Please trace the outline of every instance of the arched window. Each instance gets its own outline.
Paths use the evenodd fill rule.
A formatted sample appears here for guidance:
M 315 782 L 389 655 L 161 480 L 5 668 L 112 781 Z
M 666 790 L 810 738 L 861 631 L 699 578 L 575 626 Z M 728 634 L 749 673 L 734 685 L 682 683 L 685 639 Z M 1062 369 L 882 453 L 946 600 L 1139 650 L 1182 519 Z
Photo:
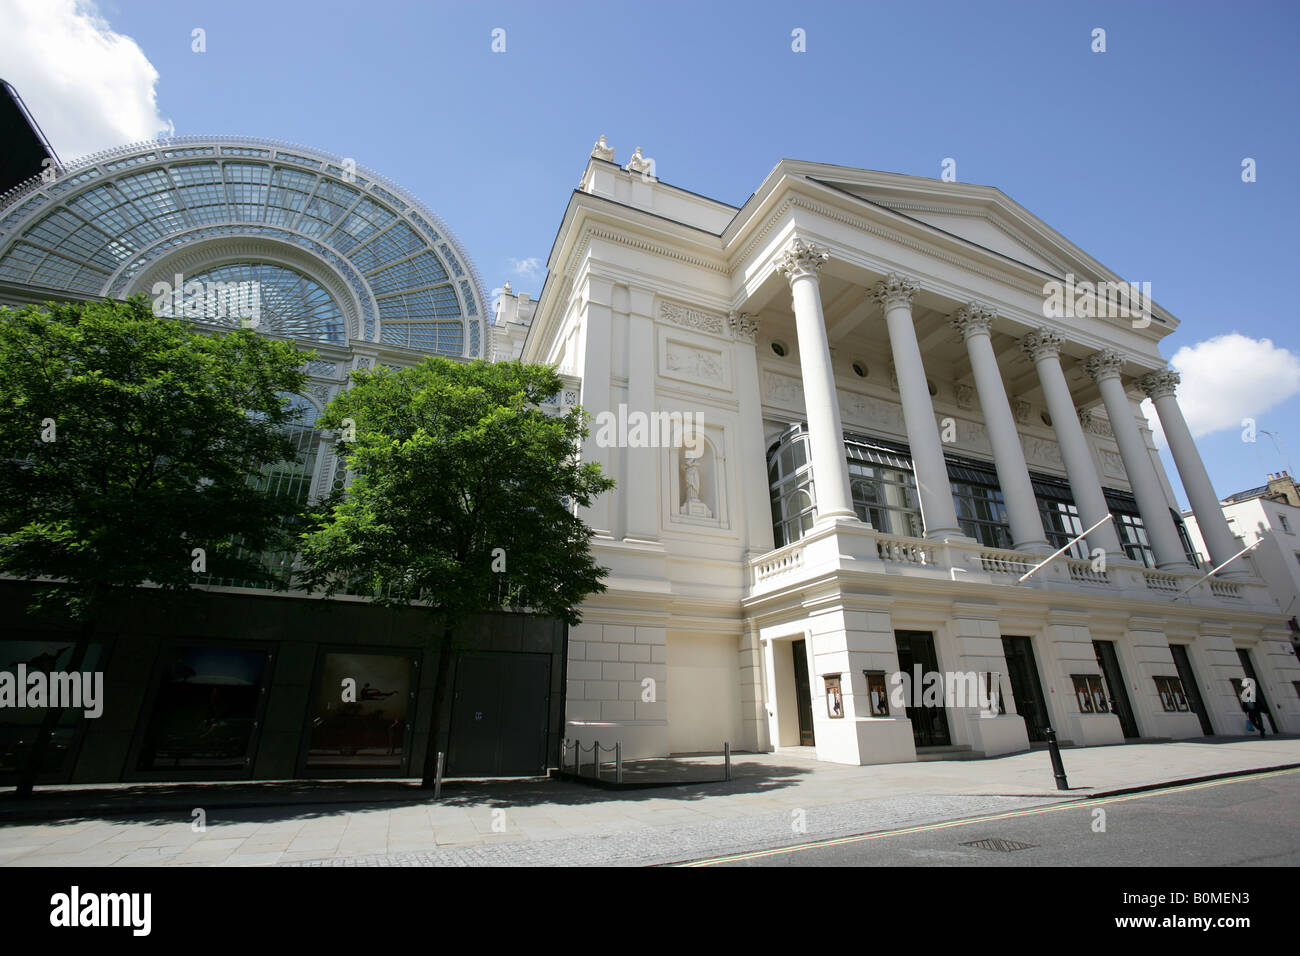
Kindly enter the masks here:
M 768 451 L 769 480 L 775 545 L 780 547 L 799 539 L 812 528 L 816 515 L 815 496 L 808 450 L 808 436 L 802 424 L 789 428 Z

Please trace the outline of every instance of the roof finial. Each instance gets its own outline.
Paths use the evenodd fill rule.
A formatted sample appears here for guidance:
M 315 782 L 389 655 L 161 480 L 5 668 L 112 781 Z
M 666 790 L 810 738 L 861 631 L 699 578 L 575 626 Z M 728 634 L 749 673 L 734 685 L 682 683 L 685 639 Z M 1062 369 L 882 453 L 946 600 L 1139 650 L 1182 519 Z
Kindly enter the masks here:
M 592 157 L 612 162 L 614 160 L 615 152 L 614 148 L 609 146 L 606 141 L 606 136 L 602 134 L 594 145 L 590 154 Z

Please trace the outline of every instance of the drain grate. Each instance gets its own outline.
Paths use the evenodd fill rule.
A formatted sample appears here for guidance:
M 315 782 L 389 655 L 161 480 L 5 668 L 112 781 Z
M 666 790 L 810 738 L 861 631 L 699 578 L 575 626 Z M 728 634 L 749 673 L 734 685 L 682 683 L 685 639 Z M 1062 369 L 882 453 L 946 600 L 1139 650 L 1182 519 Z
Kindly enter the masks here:
M 963 843 L 959 845 L 997 852 L 1009 853 L 1037 847 L 1038 845 L 997 838 L 989 838 Z

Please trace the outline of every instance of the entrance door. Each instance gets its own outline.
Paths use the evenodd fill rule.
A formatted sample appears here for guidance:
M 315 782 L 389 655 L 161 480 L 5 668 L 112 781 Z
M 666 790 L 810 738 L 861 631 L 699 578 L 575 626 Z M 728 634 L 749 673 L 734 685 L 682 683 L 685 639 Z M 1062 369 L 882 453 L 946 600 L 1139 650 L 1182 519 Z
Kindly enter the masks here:
M 792 642 L 792 648 L 796 689 L 800 746 L 815 746 L 811 697 L 805 640 L 800 639 Z
M 1111 709 L 1120 720 L 1124 738 L 1137 738 L 1139 733 L 1113 642 L 1105 641 L 1093 641 L 1096 655 L 1109 692 Z
M 910 680 L 913 699 L 905 708 L 906 714 L 911 722 L 916 747 L 951 745 L 945 710 L 941 703 L 937 706 L 912 706 L 913 702 L 920 700 L 923 687 L 916 684 L 916 665 L 920 665 L 922 674 L 939 672 L 932 634 L 928 632 L 910 631 L 895 631 L 901 673 L 907 674 Z
M 1007 662 L 1010 682 L 1018 714 L 1024 719 L 1029 741 L 1046 741 L 1046 731 L 1049 726 L 1049 717 L 1037 670 L 1031 639 L 1024 636 L 1003 636 L 1004 655 Z
M 1197 684 L 1187 649 L 1184 645 L 1171 644 L 1170 648 L 1176 668 L 1186 696 L 1191 707 L 1198 717 L 1203 734 L 1210 736 L 1214 731 Z
M 449 776 L 530 776 L 546 773 L 551 658 L 548 654 L 489 652 L 463 653 L 457 665 L 447 766 Z
M 1237 654 L 1241 663 L 1246 676 L 1254 682 L 1257 702 L 1261 712 L 1267 716 L 1273 733 L 1277 733 L 1276 725 L 1273 718 L 1261 683 L 1258 678 L 1248 651 L 1244 649 L 1237 649 Z

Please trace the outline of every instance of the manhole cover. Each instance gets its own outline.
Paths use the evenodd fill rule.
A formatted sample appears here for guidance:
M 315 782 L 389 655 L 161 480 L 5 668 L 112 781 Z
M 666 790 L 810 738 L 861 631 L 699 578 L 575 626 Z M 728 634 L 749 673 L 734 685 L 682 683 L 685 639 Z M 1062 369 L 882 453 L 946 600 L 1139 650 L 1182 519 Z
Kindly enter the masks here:
M 1008 853 L 1038 847 L 1036 845 L 998 838 L 989 838 L 960 844 L 961 845 L 996 852 Z

